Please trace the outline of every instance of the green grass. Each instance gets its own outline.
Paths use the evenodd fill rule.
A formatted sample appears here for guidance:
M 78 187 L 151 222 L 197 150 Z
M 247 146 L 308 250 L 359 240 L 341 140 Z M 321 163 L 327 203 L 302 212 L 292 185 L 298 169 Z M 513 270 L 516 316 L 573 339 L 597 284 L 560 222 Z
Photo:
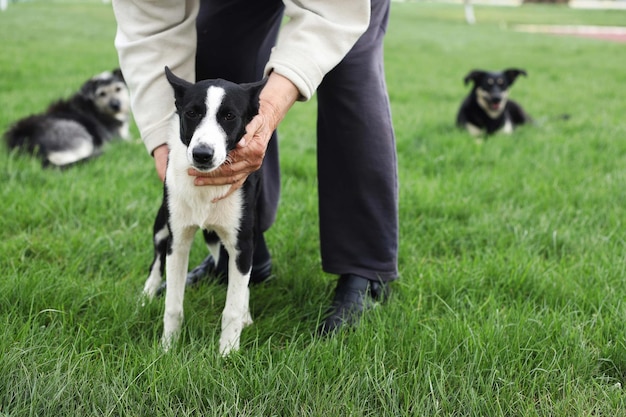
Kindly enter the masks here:
M 562 7 L 476 8 L 477 26 L 464 25 L 462 6 L 421 3 L 394 3 L 386 43 L 386 66 L 398 145 L 401 183 L 401 279 L 394 284 L 392 302 L 370 313 L 359 328 L 326 341 L 311 336 L 331 296 L 335 278 L 320 271 L 317 236 L 314 103 L 298 103 L 281 127 L 283 194 L 278 220 L 267 236 L 275 262 L 276 279 L 251 291 L 251 306 L 255 324 L 244 331 L 241 351 L 224 360 L 216 353 L 220 314 L 225 296 L 224 288 L 213 284 L 186 293 L 186 319 L 180 344 L 168 355 L 159 350 L 162 300 L 141 308 L 138 298 L 151 257 L 151 224 L 160 199 L 160 187 L 150 159 L 139 142 L 110 144 L 102 158 L 66 171 L 42 170 L 37 161 L 1 150 L 0 164 L 0 416 L 196 416 L 615 416 L 626 415 L 626 383 L 624 223 L 626 216 L 626 100 L 626 45 L 588 39 L 519 33 L 509 29 L 521 23 L 617 25 L 626 21 L 626 12 L 574 10 Z M 115 25 L 110 7 L 94 1 L 66 3 L 28 2 L 13 4 L 0 17 L 0 104 L 0 130 L 27 113 L 42 110 L 53 99 L 71 94 L 88 76 L 116 66 Z M 499 69 L 511 66 L 525 67 L 530 76 L 519 79 L 512 93 L 540 123 L 478 145 L 453 126 L 456 110 L 465 92 L 462 79 L 471 68 Z M 198 240 L 191 260 L 198 263 L 205 254 Z M 569 121 L 558 120 L 560 114 L 572 115 Z

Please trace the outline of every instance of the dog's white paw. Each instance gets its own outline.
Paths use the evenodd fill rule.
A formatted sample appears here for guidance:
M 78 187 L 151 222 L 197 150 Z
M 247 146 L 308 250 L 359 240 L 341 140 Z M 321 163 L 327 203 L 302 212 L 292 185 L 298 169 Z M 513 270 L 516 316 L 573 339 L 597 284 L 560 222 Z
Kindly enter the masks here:
M 226 356 L 233 351 L 239 350 L 240 344 L 240 337 L 244 326 L 247 324 L 246 321 L 252 322 L 249 313 L 246 319 L 246 315 L 228 319 L 223 316 L 222 323 L 222 329 L 219 344 L 219 349 L 222 356 Z
M 152 297 L 150 297 L 146 294 L 143 291 L 138 298 L 140 304 L 142 308 L 147 306 L 152 300 Z
M 244 316 L 243 319 L 243 327 L 249 326 L 249 325 L 253 324 L 253 321 L 249 311 L 247 311 Z
M 161 338 L 160 344 L 162 349 L 167 352 L 175 345 L 179 338 L 180 330 L 176 329 L 177 330 L 165 330 Z
M 159 276 L 158 278 L 151 275 L 146 281 L 143 289 L 142 293 L 144 297 L 150 300 L 155 297 L 161 283 L 161 279 Z
M 228 356 L 231 352 L 238 351 L 240 346 L 240 337 L 236 336 L 233 340 L 227 340 L 222 333 L 219 344 L 219 348 L 220 354 L 224 357 Z
M 222 328 L 219 345 L 221 356 L 226 356 L 233 351 L 239 350 L 240 344 L 240 338 L 243 328 L 253 323 L 249 310 L 244 313 L 234 317 L 222 316 Z
M 147 280 L 143 290 L 142 291 L 139 296 L 139 300 L 142 307 L 144 307 L 148 304 L 153 301 L 156 296 L 157 290 L 159 287 L 159 285 L 154 286 L 148 285 L 149 283 Z
M 166 311 L 164 315 L 164 327 L 163 334 L 161 340 L 161 347 L 167 352 L 178 339 L 182 325 L 183 319 L 183 314 L 182 310 L 174 310 L 170 312 Z
M 161 339 L 160 343 L 161 347 L 164 352 L 168 352 L 173 346 L 178 338 L 174 335 L 171 335 L 167 336 L 164 334 Z

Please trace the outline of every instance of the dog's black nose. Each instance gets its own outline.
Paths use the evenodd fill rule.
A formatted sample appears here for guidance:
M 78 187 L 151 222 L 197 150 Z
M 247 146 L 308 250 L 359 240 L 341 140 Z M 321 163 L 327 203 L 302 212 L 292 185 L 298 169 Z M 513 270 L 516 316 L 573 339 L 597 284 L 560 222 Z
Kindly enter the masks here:
M 193 149 L 192 155 L 195 162 L 201 165 L 208 165 L 212 160 L 214 156 L 214 152 L 213 148 L 205 146 L 200 146 L 202 147 L 197 147 Z
M 112 110 L 117 111 L 118 111 L 121 109 L 121 105 L 120 101 L 116 99 L 112 99 L 109 104 Z

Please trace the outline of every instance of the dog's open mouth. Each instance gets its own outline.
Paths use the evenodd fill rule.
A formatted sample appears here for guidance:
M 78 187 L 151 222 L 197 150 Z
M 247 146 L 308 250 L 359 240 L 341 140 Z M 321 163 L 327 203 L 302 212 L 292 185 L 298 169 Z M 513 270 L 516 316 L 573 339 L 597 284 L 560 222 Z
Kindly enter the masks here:
M 489 103 L 489 106 L 491 110 L 496 111 L 500 109 L 502 103 L 501 101 L 493 102 L 493 101 Z

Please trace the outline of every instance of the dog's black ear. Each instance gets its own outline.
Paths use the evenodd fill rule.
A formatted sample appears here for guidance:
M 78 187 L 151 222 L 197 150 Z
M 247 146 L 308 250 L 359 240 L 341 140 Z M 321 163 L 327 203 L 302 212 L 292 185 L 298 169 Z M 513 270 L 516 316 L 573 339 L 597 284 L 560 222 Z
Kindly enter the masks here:
M 240 84 L 241 87 L 246 91 L 250 93 L 250 107 L 254 116 L 258 113 L 259 105 L 259 99 L 260 93 L 263 88 L 267 82 L 267 76 L 265 78 L 257 82 Z
M 125 82 L 122 72 L 120 68 L 116 68 L 112 70 L 112 73 L 114 77 L 124 82 Z
M 478 84 L 482 78 L 483 77 L 485 76 L 486 72 L 482 70 L 472 70 L 465 76 L 464 80 L 464 84 L 466 85 L 471 81 L 475 82 L 474 83 L 474 84 Z
M 517 77 L 520 75 L 522 75 L 526 76 L 527 74 L 525 70 L 521 69 L 511 68 L 512 69 L 507 69 L 503 71 L 503 73 L 509 85 L 512 85 Z
M 94 96 L 97 83 L 92 79 L 88 80 L 82 84 L 78 93 L 80 96 L 88 100 L 91 100 Z
M 178 103 L 182 100 L 187 89 L 191 87 L 193 84 L 176 76 L 176 75 L 172 73 L 168 66 L 165 67 L 165 72 L 167 79 L 174 90 L 174 94 L 176 102 L 176 106 L 178 107 Z

